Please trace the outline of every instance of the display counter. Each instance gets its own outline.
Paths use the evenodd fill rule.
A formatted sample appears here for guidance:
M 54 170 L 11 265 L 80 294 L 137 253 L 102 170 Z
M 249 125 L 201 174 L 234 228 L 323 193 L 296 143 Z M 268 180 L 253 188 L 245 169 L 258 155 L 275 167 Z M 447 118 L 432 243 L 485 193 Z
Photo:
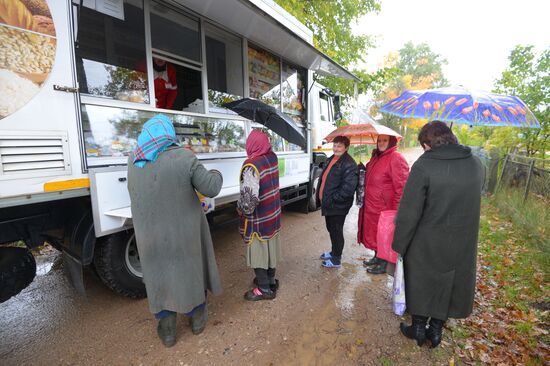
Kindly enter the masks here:
M 137 139 L 145 122 L 160 112 L 152 110 L 141 110 L 100 105 L 82 104 L 82 130 L 87 166 L 99 166 L 117 164 L 126 164 L 128 154 L 134 150 L 137 143 Z M 228 117 L 224 118 L 208 116 L 191 115 L 161 111 L 171 119 L 174 125 L 179 143 L 199 155 L 208 154 L 231 157 L 245 155 L 246 129 L 249 122 L 239 117 Z

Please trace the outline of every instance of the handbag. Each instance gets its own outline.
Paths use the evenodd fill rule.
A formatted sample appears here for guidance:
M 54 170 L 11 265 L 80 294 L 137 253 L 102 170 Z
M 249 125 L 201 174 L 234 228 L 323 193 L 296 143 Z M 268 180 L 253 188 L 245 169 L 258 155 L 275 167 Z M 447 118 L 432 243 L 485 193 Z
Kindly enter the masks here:
M 395 272 L 394 276 L 393 291 L 393 310 L 396 315 L 401 316 L 404 314 L 406 307 L 405 284 L 404 275 L 403 258 L 399 255 L 397 260 Z
M 366 170 L 365 166 L 361 163 L 359 163 L 358 168 L 358 184 L 356 188 L 356 204 L 360 209 L 363 205 L 365 189 L 365 174 Z
M 397 253 L 393 251 L 391 247 L 393 240 L 394 232 L 395 228 L 394 219 L 396 215 L 397 210 L 386 210 L 381 212 L 378 223 L 377 230 L 377 257 L 385 260 L 391 263 L 396 263 L 397 259 Z

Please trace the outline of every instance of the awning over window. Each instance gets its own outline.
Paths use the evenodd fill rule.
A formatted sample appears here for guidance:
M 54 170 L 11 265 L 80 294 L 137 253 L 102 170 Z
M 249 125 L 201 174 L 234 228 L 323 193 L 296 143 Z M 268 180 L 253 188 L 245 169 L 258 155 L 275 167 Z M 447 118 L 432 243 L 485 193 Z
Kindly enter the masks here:
M 336 76 L 348 79 L 359 80 L 356 76 L 315 48 L 311 43 L 311 32 L 302 25 L 297 23 L 295 19 L 281 12 L 279 7 L 271 1 L 265 0 L 176 0 L 182 5 L 232 31 L 245 37 L 251 42 L 278 55 L 288 61 L 326 76 Z

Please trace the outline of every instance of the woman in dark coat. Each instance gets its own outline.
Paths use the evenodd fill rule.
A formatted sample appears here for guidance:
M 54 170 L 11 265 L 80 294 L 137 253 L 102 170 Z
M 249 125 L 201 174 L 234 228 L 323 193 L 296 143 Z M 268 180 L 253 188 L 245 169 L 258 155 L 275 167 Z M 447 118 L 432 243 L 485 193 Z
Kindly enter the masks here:
M 331 251 L 323 252 L 319 259 L 323 259 L 322 266 L 326 268 L 340 268 L 342 255 L 345 242 L 343 230 L 345 219 L 353 203 L 354 196 L 358 180 L 358 172 L 357 165 L 348 152 L 350 141 L 346 136 L 336 136 L 333 141 L 333 155 L 327 160 L 317 186 L 316 195 L 317 204 L 321 206 L 321 213 L 325 217 L 326 227 L 330 237 L 331 243 Z
M 470 148 L 458 144 L 456 137 L 445 123 L 433 120 L 421 129 L 418 139 L 425 152 L 413 165 L 401 200 L 396 219 L 396 226 L 392 248 L 404 258 L 406 300 L 408 311 L 412 316 L 412 326 L 401 323 L 401 330 L 404 335 L 417 341 L 420 346 L 428 339 L 433 348 L 440 344 L 442 333 L 442 328 L 447 318 L 466 318 L 472 313 L 476 276 L 476 263 L 481 191 L 484 180 L 484 169 L 478 158 L 472 155 Z M 431 317 L 427 331 L 426 324 Z

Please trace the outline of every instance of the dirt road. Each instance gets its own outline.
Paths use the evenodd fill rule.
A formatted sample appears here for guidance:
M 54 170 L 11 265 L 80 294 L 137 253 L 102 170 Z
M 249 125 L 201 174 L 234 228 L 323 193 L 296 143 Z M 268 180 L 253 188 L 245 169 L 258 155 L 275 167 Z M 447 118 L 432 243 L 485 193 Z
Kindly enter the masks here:
M 178 318 L 178 343 L 168 350 L 162 346 L 156 335 L 156 322 L 149 312 L 146 300 L 132 300 L 121 297 L 107 290 L 91 272 L 85 276 L 89 297 L 83 298 L 73 292 L 64 276 L 62 268 L 55 268 L 41 276 L 19 295 L 0 305 L 0 359 L 2 365 L 272 365 L 389 365 L 448 364 L 448 355 L 442 348 L 432 352 L 425 347 L 420 348 L 400 335 L 398 328 L 401 319 L 391 313 L 391 277 L 384 275 L 367 275 L 361 262 L 371 254 L 355 243 L 357 210 L 354 206 L 345 224 L 346 246 L 341 270 L 325 269 L 320 266 L 319 253 L 329 249 L 329 240 L 323 218 L 319 212 L 304 214 L 286 210 L 283 216 L 283 259 L 277 271 L 281 286 L 276 300 L 251 303 L 243 300 L 243 294 L 251 285 L 253 274 L 245 265 L 244 246 L 234 225 L 213 229 L 213 237 L 224 291 L 222 295 L 208 298 L 210 315 L 207 329 L 199 336 L 192 335 L 186 317 Z

